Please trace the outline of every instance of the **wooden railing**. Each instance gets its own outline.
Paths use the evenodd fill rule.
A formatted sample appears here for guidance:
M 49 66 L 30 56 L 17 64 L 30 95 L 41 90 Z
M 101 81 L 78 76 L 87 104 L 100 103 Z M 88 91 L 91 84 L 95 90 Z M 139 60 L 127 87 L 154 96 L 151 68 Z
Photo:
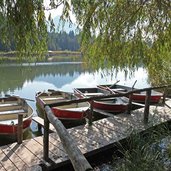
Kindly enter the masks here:
M 95 100 L 113 97 L 118 97 L 129 96 L 129 103 L 128 114 L 130 114 L 132 103 L 132 94 L 134 93 L 138 93 L 144 91 L 146 91 L 146 95 L 144 113 L 144 123 L 146 124 L 148 123 L 149 111 L 151 92 L 152 90 L 157 89 L 164 89 L 168 87 L 171 87 L 171 85 L 166 85 L 168 86 L 153 87 L 133 90 L 125 93 L 119 93 L 108 95 L 93 97 L 81 99 L 62 101 L 64 102 L 59 102 L 46 105 L 45 106 L 45 114 L 46 112 L 44 119 L 44 156 L 43 156 L 45 161 L 48 161 L 49 157 L 48 152 L 49 154 L 49 121 L 54 126 L 66 151 L 71 161 L 73 166 L 76 171 L 83 171 L 92 170 L 92 168 L 84 156 L 78 148 L 72 139 L 72 138 L 66 129 L 58 118 L 54 116 L 53 112 L 51 111 L 51 107 L 67 105 L 67 104 L 78 103 L 89 101 L 91 103 L 89 119 L 89 125 L 93 124 L 92 123 L 93 107 L 93 100 Z M 165 94 L 164 92 L 163 103 L 165 100 Z
M 85 157 L 77 146 L 76 143 L 70 135 L 67 130 L 63 125 L 61 121 L 53 114 L 51 108 L 48 106 L 46 106 L 45 109 L 47 116 L 45 116 L 44 139 L 44 158 L 47 162 L 49 158 L 48 156 L 49 150 L 49 120 L 51 123 L 55 128 L 59 136 L 65 150 L 66 151 L 75 171 L 88 171 L 93 170 L 91 166 Z

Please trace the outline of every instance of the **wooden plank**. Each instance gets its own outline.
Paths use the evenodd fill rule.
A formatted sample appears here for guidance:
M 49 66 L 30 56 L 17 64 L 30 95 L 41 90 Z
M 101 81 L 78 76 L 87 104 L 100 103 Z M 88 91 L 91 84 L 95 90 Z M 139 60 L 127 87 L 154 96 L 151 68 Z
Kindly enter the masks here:
M 93 125 L 91 126 L 85 126 L 84 129 L 80 130 L 80 129 L 73 130 L 75 131 L 71 134 L 80 134 L 84 136 L 84 137 L 88 137 L 90 141 L 88 142 L 90 143 L 92 143 L 90 142 L 94 140 L 98 145 L 99 146 L 103 144 L 108 143 L 109 140 L 108 137 L 104 137 L 99 130 L 100 129 L 98 129 Z
M 19 156 L 20 156 L 21 160 L 22 160 L 30 167 L 34 165 L 40 164 L 39 163 L 40 161 L 38 157 L 37 157 L 31 152 L 22 144 L 12 143 L 14 144 L 10 144 L 9 146 L 10 150 L 12 150 L 14 152 Z M 26 143 L 30 141 L 31 140 L 25 140 L 24 143 Z
M 118 130 L 112 130 L 109 128 L 104 126 L 99 123 L 95 123 L 97 124 L 94 124 L 94 128 L 95 127 L 99 130 L 103 137 L 107 138 L 108 140 L 109 138 L 109 144 L 113 143 L 125 138 L 126 136 L 122 131 Z
M 80 149 L 82 153 L 86 153 L 91 151 L 99 147 L 99 143 L 98 145 L 97 141 L 92 140 L 89 138 L 80 134 L 77 132 L 74 133 L 74 131 L 72 132 L 69 131 L 70 135 L 72 136 L 73 140 L 75 140 L 76 143 Z M 59 138 L 57 134 L 56 133 L 52 133 L 51 135 L 50 133 L 50 142 L 53 141 L 51 142 L 56 142 L 58 141 L 59 148 L 63 149 L 62 145 Z M 82 126 L 78 126 L 80 129 L 84 127 Z M 56 141 L 53 140 L 55 139 Z M 61 145 L 59 145 L 60 143 Z
M 73 135 L 75 134 L 76 135 L 81 134 L 90 146 L 90 143 L 93 147 L 94 145 L 94 150 L 98 148 L 99 148 L 103 147 L 109 143 L 109 138 L 107 137 L 103 137 L 103 136 L 99 130 L 95 127 L 93 125 L 91 126 L 84 126 L 84 129 L 77 128 L 75 129 L 71 129 L 69 133 Z
M 11 162 L 15 164 L 16 167 L 20 170 L 26 170 L 26 169 L 28 166 L 17 154 L 8 147 L 8 145 L 4 148 L 2 148 L 2 150 L 6 156 L 10 159 Z
M 160 123 L 165 122 L 171 120 L 171 109 L 169 107 L 165 106 L 166 107 L 158 106 L 150 106 L 150 112 L 149 119 L 149 123 L 151 123 L 155 121 L 156 123 Z
M 1 163 L 1 160 L 0 163 L 0 170 L 3 171 L 7 171 L 3 166 Z
M 55 142 L 53 138 L 52 140 L 50 136 L 49 150 L 50 152 L 49 151 L 49 156 L 55 163 L 59 163 L 63 161 L 68 160 L 68 156 L 67 155 L 64 151 L 64 149 L 58 148 L 62 146 L 62 144 L 60 142 L 56 141 Z M 36 137 L 35 140 L 36 141 L 42 145 L 43 147 L 43 138 L 41 137 Z
M 23 146 L 25 146 L 25 148 L 26 148 L 32 153 L 40 160 L 42 160 L 43 152 L 43 146 L 41 146 L 38 142 L 33 139 L 30 139 L 30 140 L 26 142 L 27 141 L 23 142 Z
M 43 162 L 44 162 L 43 159 L 43 145 L 44 144 L 39 143 L 40 141 L 40 139 L 41 138 L 42 143 L 43 143 L 43 139 L 44 138 L 40 137 L 39 139 L 35 140 L 36 139 L 31 139 L 28 143 L 24 144 L 26 148 L 39 158 L 40 163 Z M 49 155 L 51 160 L 56 163 L 56 162 L 61 163 L 65 159 L 64 155 L 61 155 L 61 151 L 58 148 L 54 147 L 55 148 L 51 149 L 52 151 L 49 151 Z M 53 153 L 51 152 L 53 151 Z M 64 154 L 63 152 L 62 154 Z
M 104 127 L 106 127 L 116 132 L 117 133 L 121 133 L 121 134 L 126 136 L 130 134 L 131 131 L 132 133 L 132 130 L 136 128 L 139 129 L 143 130 L 145 129 L 144 124 L 139 124 L 143 121 L 141 120 L 137 120 L 132 118 L 132 115 L 126 115 L 123 114 L 119 116 L 109 117 L 111 118 L 106 118 L 96 123 L 99 124 Z
M 42 119 L 42 118 L 38 116 L 34 116 L 33 118 L 32 116 L 32 120 L 36 122 L 42 126 L 44 127 L 44 119 Z M 50 123 L 49 128 L 51 131 L 56 132 L 56 131 L 53 125 Z
M 12 162 L 8 157 L 9 156 L 6 156 L 4 152 L 0 149 L 0 158 L 1 164 L 5 170 L 10 171 L 18 171 L 18 169 L 15 164 L 15 163 Z M 7 146 L 2 146 L 4 147 L 0 147 L 3 148 L 7 148 Z
M 91 148 L 90 145 L 86 143 L 84 142 L 86 141 L 82 141 L 83 138 L 78 135 L 74 135 L 70 134 L 77 145 L 79 149 L 80 149 L 82 153 L 86 153 L 87 151 L 87 147 L 88 149 L 92 148 L 90 149 L 93 150 L 94 149 L 93 145 Z M 59 137 L 55 134 L 51 134 L 52 138 L 56 139 Z M 85 145 L 86 147 L 86 148 L 84 147 Z M 61 145 L 62 147 L 62 144 Z

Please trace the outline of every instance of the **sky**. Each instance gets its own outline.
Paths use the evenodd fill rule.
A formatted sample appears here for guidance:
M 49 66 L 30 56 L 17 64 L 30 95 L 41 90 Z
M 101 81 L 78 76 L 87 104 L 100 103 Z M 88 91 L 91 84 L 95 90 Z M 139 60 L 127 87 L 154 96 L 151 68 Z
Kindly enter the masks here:
M 50 12 L 52 16 L 52 18 L 53 18 L 58 15 L 61 15 L 62 13 L 62 6 L 60 6 L 56 9 L 54 10 L 50 10 L 46 11 L 45 12 L 47 19 Z M 45 8 L 49 8 L 49 6 L 50 0 L 44 0 L 44 2 Z
M 61 15 L 62 13 L 63 6 L 61 4 L 57 9 L 45 11 L 46 18 L 48 18 L 49 14 L 51 13 L 52 18 L 56 17 L 57 15 Z M 44 0 L 44 2 L 45 8 L 49 7 L 50 0 Z M 75 24 L 76 20 L 73 14 L 69 15 L 71 16 L 72 23 L 73 21 Z

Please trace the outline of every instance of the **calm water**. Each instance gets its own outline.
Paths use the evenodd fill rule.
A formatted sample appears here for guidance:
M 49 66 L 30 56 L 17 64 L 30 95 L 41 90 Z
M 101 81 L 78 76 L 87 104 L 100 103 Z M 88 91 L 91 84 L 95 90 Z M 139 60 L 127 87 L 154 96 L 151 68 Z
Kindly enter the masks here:
M 35 100 L 35 95 L 37 91 L 44 91 L 48 89 L 62 90 L 65 91 L 72 92 L 73 88 L 80 87 L 90 87 L 95 86 L 99 84 L 107 84 L 114 83 L 118 80 L 120 80 L 120 84 L 124 84 L 132 86 L 135 80 L 137 80 L 135 87 L 141 88 L 149 86 L 147 82 L 147 73 L 140 67 L 130 79 L 128 74 L 126 81 L 124 72 L 118 72 L 117 77 L 115 76 L 117 71 L 113 70 L 114 71 L 104 70 L 92 71 L 88 69 L 84 69 L 81 62 L 57 62 L 55 63 L 47 63 L 27 64 L 19 65 L 15 64 L 3 65 L 0 66 L 0 76 L 1 80 L 0 87 L 0 96 L 4 96 L 4 94 L 17 95 L 21 97 L 30 99 Z M 37 125 L 32 121 L 31 128 L 32 133 L 29 137 L 33 136 L 37 136 Z M 37 115 L 35 102 L 28 101 L 34 110 L 34 115 Z
M 132 86 L 135 80 L 137 80 L 135 87 L 142 88 L 150 86 L 147 82 L 147 75 L 146 71 L 141 68 L 140 67 L 130 79 L 129 73 L 126 80 L 124 72 L 118 72 L 116 77 L 116 71 L 103 70 L 99 69 L 98 71 L 93 71 L 86 69 L 84 69 L 81 62 L 57 62 L 55 63 L 46 63 L 28 64 L 19 65 L 15 64 L 7 65 L 0 65 L 0 77 L 1 81 L 0 86 L 0 96 L 3 96 L 5 94 L 18 95 L 24 98 L 27 98 L 35 100 L 35 93 L 38 91 L 46 91 L 47 89 L 51 89 L 67 91 L 72 92 L 73 88 L 80 87 L 91 87 L 95 86 L 99 84 L 112 84 L 119 80 L 120 80 L 119 84 L 122 84 Z M 35 111 L 35 104 L 28 101 Z

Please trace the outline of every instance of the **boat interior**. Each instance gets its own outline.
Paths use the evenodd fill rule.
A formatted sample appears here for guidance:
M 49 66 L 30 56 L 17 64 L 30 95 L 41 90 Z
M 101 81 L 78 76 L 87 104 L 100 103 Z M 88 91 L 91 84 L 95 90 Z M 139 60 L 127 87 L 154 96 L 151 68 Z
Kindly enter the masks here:
M 25 100 L 19 98 L 15 98 L 12 97 L 8 98 L 1 98 L 0 101 L 0 124 L 8 124 L 12 122 L 14 124 L 16 124 L 18 121 L 18 114 L 23 114 L 23 118 L 25 118 L 29 117 L 32 113 L 33 112 L 31 107 L 29 107 L 25 101 Z

